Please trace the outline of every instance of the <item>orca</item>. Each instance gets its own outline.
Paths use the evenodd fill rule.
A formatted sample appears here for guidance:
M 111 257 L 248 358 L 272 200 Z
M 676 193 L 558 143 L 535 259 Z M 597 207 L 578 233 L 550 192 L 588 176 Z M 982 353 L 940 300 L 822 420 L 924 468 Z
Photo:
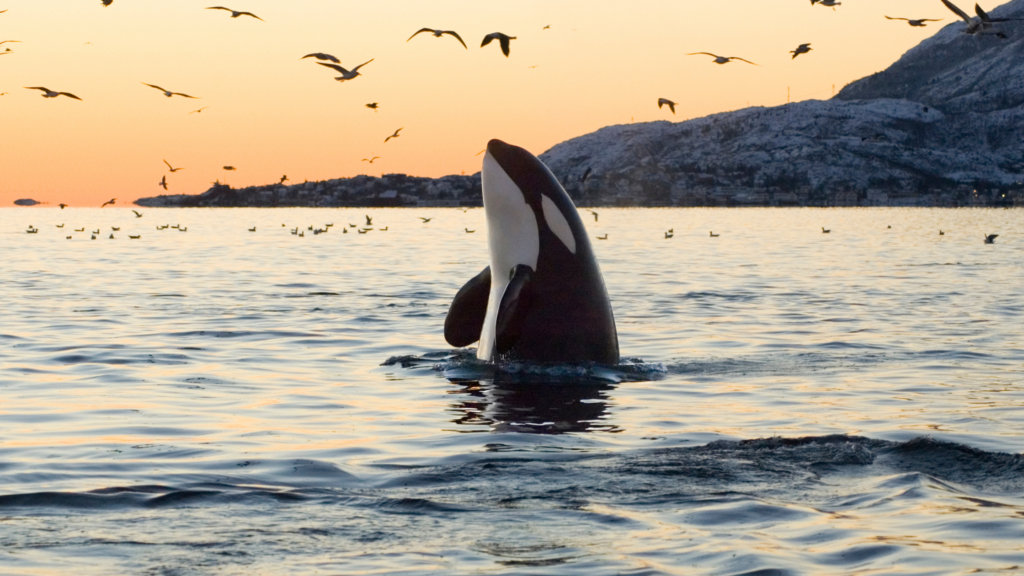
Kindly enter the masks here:
M 487 223 L 489 266 L 459 289 L 449 309 L 444 325 L 445 340 L 453 346 L 464 347 L 479 341 L 477 357 L 485 362 L 522 361 L 557 363 L 594 362 L 611 365 L 620 361 L 617 334 L 610 299 L 584 226 L 574 204 L 556 178 L 540 160 L 525 149 L 494 139 L 488 143 L 481 173 L 483 201 Z

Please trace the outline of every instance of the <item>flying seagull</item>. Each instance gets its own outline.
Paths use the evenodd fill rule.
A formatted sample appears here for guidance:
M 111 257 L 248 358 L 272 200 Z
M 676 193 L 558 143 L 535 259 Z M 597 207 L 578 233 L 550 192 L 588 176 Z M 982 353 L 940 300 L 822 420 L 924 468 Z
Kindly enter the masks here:
M 729 57 L 719 56 L 711 53 L 704 52 L 700 52 L 696 53 L 690 53 L 686 55 L 708 55 L 716 58 L 712 61 L 717 64 L 726 64 L 734 60 L 739 60 L 753 65 L 757 65 L 757 64 L 739 57 Z
M 511 37 L 499 32 L 495 32 L 487 35 L 482 40 L 481 47 L 488 45 L 493 40 L 498 40 L 500 44 L 503 54 L 508 58 L 510 51 L 510 40 L 516 39 L 516 37 Z
M 590 210 L 588 209 L 587 211 L 591 213 L 594 217 L 596 223 L 598 220 L 598 214 L 596 211 Z
M 246 16 L 250 16 L 254 18 L 265 22 L 263 19 L 250 12 L 242 11 L 238 11 L 228 8 L 220 6 L 215 7 L 209 7 L 205 9 L 215 9 L 228 11 L 232 13 L 231 18 L 237 18 L 244 15 Z
M 109 6 L 112 4 L 113 0 L 101 0 L 102 5 L 105 7 Z
M 375 111 L 376 112 L 380 105 L 376 102 L 371 103 L 365 104 L 365 107 L 369 108 Z
M 323 53 L 312 53 L 305 56 L 299 59 L 314 58 L 320 60 L 329 61 L 340 65 L 340 60 L 334 56 L 329 54 Z
M 925 22 L 935 22 L 943 20 L 941 19 L 919 19 L 897 18 L 886 16 L 884 17 L 891 20 L 903 20 L 907 21 L 910 26 L 915 27 L 922 27 L 926 26 Z
M 1001 32 L 993 30 L 992 23 L 999 22 L 1004 22 L 1009 19 L 991 19 L 985 11 L 977 4 L 975 6 L 975 11 L 978 16 L 977 18 L 972 18 L 948 0 L 942 0 L 943 4 L 953 12 L 959 16 L 967 23 L 966 27 L 961 32 L 971 35 L 978 34 L 994 34 L 998 37 L 1006 39 L 1006 35 Z
M 229 166 L 223 166 L 223 169 L 227 171 L 234 171 L 237 169 L 233 166 L 227 165 Z
M 440 38 L 445 34 L 451 35 L 457 39 L 464 47 L 464 48 L 468 49 L 465 43 L 459 35 L 455 31 L 447 30 L 437 30 L 429 28 L 422 28 L 407 39 L 407 42 L 417 35 L 423 32 L 428 32 L 432 33 L 435 37 Z
M 204 110 L 208 108 L 209 107 L 203 107 L 201 108 L 188 113 L 189 114 L 196 113 L 200 113 Z
M 65 92 L 58 92 L 50 90 L 44 87 L 24 87 L 27 89 L 34 89 L 43 91 L 42 97 L 47 98 L 54 98 L 63 95 L 81 101 L 82 99 L 78 97 L 73 94 Z
M 140 218 L 144 215 L 143 214 L 133 209 L 132 211 L 136 216 L 136 218 Z
M 62 203 L 58 205 L 62 210 L 67 207 L 69 206 L 69 205 Z
M 168 167 L 170 172 L 172 173 L 185 168 L 173 168 L 164 158 L 164 162 Z
M 826 7 L 832 7 L 834 11 L 836 6 L 842 5 L 840 4 L 842 3 L 835 0 L 811 0 L 811 5 L 819 4 Z
M 393 138 L 396 138 L 400 136 L 399 133 L 403 128 L 399 128 L 391 135 L 386 138 L 384 142 L 385 143 L 389 140 Z
M 168 188 L 166 180 L 166 175 L 163 175 L 161 182 L 157 184 L 165 189 L 165 191 L 169 189 Z
M 288 180 L 288 179 L 287 175 L 283 175 L 280 180 L 279 183 L 279 184 L 283 184 L 284 182 Z
M 170 98 L 175 95 L 193 99 L 200 99 L 183 93 L 172 92 L 161 87 L 154 85 L 141 82 L 145 85 L 158 90 L 162 91 L 166 97 Z
M 789 52 L 793 54 L 792 59 L 794 59 L 801 54 L 805 54 L 812 50 L 810 47 L 810 43 L 800 44 L 795 50 Z
M 343 75 L 339 77 L 335 77 L 335 80 L 342 82 L 353 79 L 358 76 L 360 76 L 359 69 L 375 59 L 370 60 L 353 68 L 351 71 L 346 69 L 339 65 L 333 64 L 329 64 L 321 62 L 317 62 L 317 64 L 331 68 Z
M 665 104 L 669 107 L 672 113 L 675 114 L 675 107 L 674 109 L 676 103 L 668 99 L 664 98 L 659 98 L 657 103 L 660 110 Z
M 114 198 L 109 201 L 102 204 L 101 207 L 102 208 L 108 205 L 114 205 L 117 199 L 115 198 Z
M 995 240 L 996 237 L 998 237 L 998 234 L 987 234 L 984 240 L 985 245 L 986 244 L 993 244 Z
M 22 41 L 12 40 L 8 40 L 4 41 L 0 41 L 0 45 L 2 45 L 6 43 L 19 43 Z
M 380 158 L 379 156 L 375 156 L 370 159 L 367 159 L 365 158 L 360 161 L 368 161 L 371 165 L 374 161 L 375 160 Z

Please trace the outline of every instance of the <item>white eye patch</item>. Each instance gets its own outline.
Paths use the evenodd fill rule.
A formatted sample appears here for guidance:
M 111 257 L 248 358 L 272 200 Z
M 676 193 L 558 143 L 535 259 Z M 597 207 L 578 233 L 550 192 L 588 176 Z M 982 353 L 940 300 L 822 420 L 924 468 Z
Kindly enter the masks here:
M 544 219 L 551 230 L 568 249 L 571 253 L 576 254 L 576 243 L 569 224 L 562 213 L 551 199 L 547 195 L 542 195 L 542 207 Z

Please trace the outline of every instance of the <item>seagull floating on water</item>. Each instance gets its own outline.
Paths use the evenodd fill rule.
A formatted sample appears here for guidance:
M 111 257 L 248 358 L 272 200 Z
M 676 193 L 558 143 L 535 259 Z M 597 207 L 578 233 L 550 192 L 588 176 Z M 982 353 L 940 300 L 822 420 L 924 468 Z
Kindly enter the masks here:
M 357 66 L 350 70 L 348 70 L 341 66 L 334 64 L 329 64 L 322 62 L 317 62 L 317 64 L 331 68 L 343 75 L 333 78 L 338 81 L 342 82 L 353 79 L 356 77 L 361 75 L 357 70 L 373 61 L 374 59 L 371 60 Z
M 456 38 L 464 47 L 464 48 L 468 49 L 465 43 L 459 35 L 455 31 L 447 30 L 437 30 L 429 28 L 422 28 L 407 39 L 407 42 L 417 35 L 423 32 L 428 32 L 432 33 L 435 37 L 440 38 L 445 34 L 450 35 Z
M 508 58 L 510 51 L 510 41 L 516 39 L 516 37 L 511 37 L 499 32 L 495 32 L 487 35 L 482 39 L 481 48 L 487 45 L 494 40 L 498 40 L 503 54 Z
M 712 232 L 714 231 L 710 231 L 709 233 L 710 237 L 719 237 L 720 235 L 721 234 L 716 234 Z
M 59 96 L 66 96 L 81 101 L 82 99 L 71 93 L 65 92 L 59 92 L 50 90 L 44 87 L 24 87 L 27 89 L 32 89 L 39 90 L 43 91 L 42 97 L 47 98 L 55 98 Z
M 237 18 L 241 16 L 250 16 L 261 21 L 265 21 L 261 18 L 254 14 L 250 12 L 244 11 L 238 11 L 228 8 L 220 6 L 214 7 L 209 7 L 205 9 L 214 9 L 228 11 L 232 13 L 231 16 L 233 18 Z
M 703 52 L 696 53 L 690 53 L 686 55 L 708 55 L 714 57 L 713 62 L 717 64 L 726 64 L 734 60 L 739 60 L 753 65 L 760 66 L 745 59 L 738 57 L 729 57 L 719 56 L 711 53 Z
M 176 95 L 181 96 L 192 99 L 199 99 L 199 98 L 182 93 L 173 92 L 158 86 L 142 82 L 145 85 L 158 90 L 162 91 L 165 96 L 169 98 Z
M 664 98 L 659 98 L 657 102 L 659 110 L 665 105 L 668 106 L 673 114 L 675 114 L 675 107 L 676 103 L 668 99 Z
M 910 19 L 906 18 L 890 17 L 886 15 L 885 18 L 892 20 L 902 20 L 907 21 L 910 26 L 915 27 L 924 27 L 926 26 L 925 22 L 937 22 L 943 19 Z
M 596 239 L 601 240 L 606 240 L 608 239 L 608 235 L 607 233 L 603 236 L 597 236 Z
M 830 233 L 832 231 L 829 229 L 825 229 L 823 226 L 822 228 L 822 232 L 826 234 Z

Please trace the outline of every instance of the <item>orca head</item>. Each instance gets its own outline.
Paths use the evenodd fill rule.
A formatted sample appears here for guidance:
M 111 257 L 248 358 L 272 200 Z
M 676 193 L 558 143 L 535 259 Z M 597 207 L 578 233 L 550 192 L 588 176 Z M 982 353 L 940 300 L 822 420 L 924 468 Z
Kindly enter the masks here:
M 555 248 L 546 245 L 553 238 L 566 250 L 573 254 L 577 252 L 577 228 L 585 238 L 575 207 L 557 180 L 540 160 L 524 149 L 493 138 L 488 144 L 482 170 L 483 201 L 488 225 L 488 237 L 492 272 L 497 276 L 505 275 L 517 265 L 527 265 L 536 271 L 541 251 Z

